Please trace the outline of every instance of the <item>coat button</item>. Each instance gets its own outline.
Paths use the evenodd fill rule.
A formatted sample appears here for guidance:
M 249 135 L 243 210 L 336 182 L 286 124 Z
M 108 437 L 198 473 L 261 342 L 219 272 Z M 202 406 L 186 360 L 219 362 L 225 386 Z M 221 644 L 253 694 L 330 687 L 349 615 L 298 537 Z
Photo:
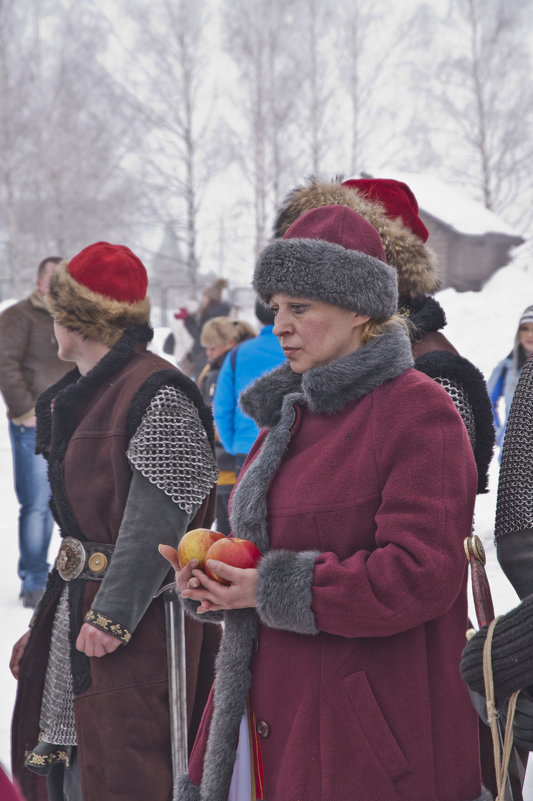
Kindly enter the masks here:
M 268 724 L 264 721 L 259 721 L 256 726 L 257 732 L 260 737 L 267 738 L 270 734 L 270 728 Z

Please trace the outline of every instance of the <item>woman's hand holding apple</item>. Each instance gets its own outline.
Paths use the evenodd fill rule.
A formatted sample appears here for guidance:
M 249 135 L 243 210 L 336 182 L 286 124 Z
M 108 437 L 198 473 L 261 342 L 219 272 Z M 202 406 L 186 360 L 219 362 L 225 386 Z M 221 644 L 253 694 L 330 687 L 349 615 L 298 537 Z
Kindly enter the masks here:
M 219 580 L 211 579 L 199 566 L 201 561 L 193 558 L 182 567 L 178 557 L 178 551 L 169 545 L 159 545 L 159 551 L 170 563 L 175 571 L 177 587 L 182 596 L 199 602 L 198 613 L 236 608 L 256 607 L 257 570 L 253 568 L 240 568 L 229 565 L 221 561 L 210 559 L 208 567 L 212 574 L 217 576 Z M 221 583 L 221 579 L 229 584 Z
M 199 582 L 193 578 L 193 571 L 200 562 L 196 559 L 192 559 L 182 568 L 179 563 L 177 550 L 169 545 L 160 544 L 158 547 L 159 552 L 169 561 L 175 571 L 175 575 L 177 588 L 180 593 L 187 588 L 189 582 L 192 581 L 194 582 L 193 586 L 199 586 Z
M 258 576 L 257 568 L 238 568 L 217 560 L 209 559 L 207 565 L 211 572 L 224 579 L 230 584 L 224 584 L 210 578 L 203 570 L 193 569 L 191 579 L 184 590 L 180 591 L 182 596 L 200 602 L 197 612 L 201 614 L 208 611 L 216 611 L 252 607 L 256 607 L 256 591 Z

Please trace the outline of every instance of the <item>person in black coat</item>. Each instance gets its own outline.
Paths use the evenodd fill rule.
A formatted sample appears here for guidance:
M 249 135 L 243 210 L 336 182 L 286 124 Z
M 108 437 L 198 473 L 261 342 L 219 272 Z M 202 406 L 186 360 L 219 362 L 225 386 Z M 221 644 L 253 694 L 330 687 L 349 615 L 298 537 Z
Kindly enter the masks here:
M 202 297 L 200 305 L 196 313 L 190 313 L 186 307 L 181 307 L 174 315 L 175 319 L 182 320 L 185 327 L 193 340 L 193 344 L 178 366 L 196 382 L 207 361 L 205 349 L 201 343 L 201 334 L 203 326 L 207 321 L 216 317 L 229 315 L 231 308 L 231 303 L 222 300 L 222 292 L 229 285 L 225 279 L 220 278 L 202 291 Z

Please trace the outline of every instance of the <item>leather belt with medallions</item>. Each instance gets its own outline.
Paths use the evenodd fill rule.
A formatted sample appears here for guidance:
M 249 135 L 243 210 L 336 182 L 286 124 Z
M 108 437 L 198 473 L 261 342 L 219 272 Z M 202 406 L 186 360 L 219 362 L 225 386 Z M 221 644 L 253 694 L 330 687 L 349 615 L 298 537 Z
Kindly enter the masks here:
M 62 579 L 68 581 L 78 578 L 100 581 L 105 575 L 115 546 L 111 544 L 83 541 L 69 536 L 63 539 L 58 554 L 55 565 Z

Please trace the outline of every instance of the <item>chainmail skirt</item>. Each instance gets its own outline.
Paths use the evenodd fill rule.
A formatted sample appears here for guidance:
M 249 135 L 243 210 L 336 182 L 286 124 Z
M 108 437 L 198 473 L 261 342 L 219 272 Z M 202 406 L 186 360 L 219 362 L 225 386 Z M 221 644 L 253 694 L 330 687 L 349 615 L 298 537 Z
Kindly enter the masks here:
M 70 640 L 69 636 L 70 620 L 67 583 L 64 588 L 59 599 L 54 618 L 48 662 L 46 672 L 40 719 L 41 740 L 52 744 L 63 745 L 76 745 L 76 738 L 74 718 L 73 687 L 70 659 Z

